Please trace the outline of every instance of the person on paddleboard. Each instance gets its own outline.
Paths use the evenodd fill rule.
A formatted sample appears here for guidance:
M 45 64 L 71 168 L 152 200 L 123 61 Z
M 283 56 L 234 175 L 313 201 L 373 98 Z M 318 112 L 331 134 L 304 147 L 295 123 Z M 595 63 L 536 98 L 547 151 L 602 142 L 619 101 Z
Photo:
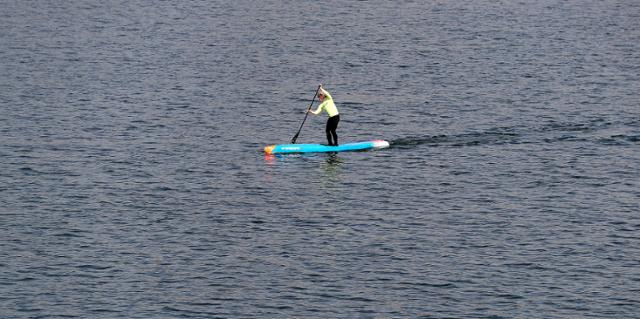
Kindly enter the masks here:
M 338 137 L 336 131 L 340 118 L 338 110 L 334 103 L 332 98 L 330 94 L 320 84 L 318 92 L 318 97 L 321 102 L 318 107 L 315 111 L 309 110 L 307 111 L 315 115 L 320 114 L 323 110 L 326 111 L 329 117 L 326 124 L 326 132 L 328 144 L 330 146 L 338 146 Z

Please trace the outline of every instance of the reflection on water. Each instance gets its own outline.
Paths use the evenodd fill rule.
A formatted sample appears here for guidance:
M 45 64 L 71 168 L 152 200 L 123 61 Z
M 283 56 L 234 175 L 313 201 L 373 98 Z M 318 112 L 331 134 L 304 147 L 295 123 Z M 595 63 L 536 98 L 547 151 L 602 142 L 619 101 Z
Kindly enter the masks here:
M 278 161 L 283 161 L 288 158 L 297 157 L 295 158 L 303 157 L 314 158 L 320 155 L 314 154 L 306 154 L 302 155 L 298 154 L 288 154 L 284 155 L 278 154 L 264 154 L 264 160 L 266 164 L 271 165 L 275 164 Z M 330 169 L 334 168 L 343 164 L 344 160 L 338 156 L 338 153 L 326 153 L 321 155 L 322 156 L 326 156 L 325 163 L 323 166 Z
M 336 185 L 341 185 L 343 165 L 346 161 L 336 153 L 314 153 L 312 154 L 264 154 L 264 163 L 269 167 L 274 167 L 286 162 L 289 160 L 297 161 L 302 160 L 310 160 L 319 163 L 320 167 L 319 171 L 321 175 L 318 179 L 324 190 L 332 192 L 336 190 Z
M 325 154 L 326 158 L 322 165 L 324 176 L 322 184 L 326 187 L 334 185 L 336 183 L 341 181 L 342 164 L 344 164 L 344 160 L 336 153 L 329 153 Z
M 326 162 L 328 167 L 329 166 L 338 166 L 342 164 L 344 162 L 342 158 L 338 156 L 338 153 L 327 153 Z
M 269 165 L 273 165 L 274 164 L 276 160 L 276 156 L 272 154 L 266 154 L 265 152 L 264 157 L 264 159 L 265 163 Z

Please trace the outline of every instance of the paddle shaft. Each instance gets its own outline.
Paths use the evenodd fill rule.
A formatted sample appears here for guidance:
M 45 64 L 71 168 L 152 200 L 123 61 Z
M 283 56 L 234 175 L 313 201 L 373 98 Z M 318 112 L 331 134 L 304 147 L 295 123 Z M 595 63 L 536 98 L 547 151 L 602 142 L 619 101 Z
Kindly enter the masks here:
M 291 144 L 295 144 L 297 139 L 306 120 L 309 112 L 321 87 L 321 85 L 319 85 L 307 110 L 307 111 L 298 131 L 294 136 L 291 141 Z

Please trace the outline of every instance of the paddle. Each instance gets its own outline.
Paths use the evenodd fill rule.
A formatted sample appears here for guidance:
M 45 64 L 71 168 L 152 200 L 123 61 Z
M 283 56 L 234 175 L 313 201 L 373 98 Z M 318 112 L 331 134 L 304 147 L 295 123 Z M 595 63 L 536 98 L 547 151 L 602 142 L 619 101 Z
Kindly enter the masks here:
M 302 122 L 298 131 L 294 136 L 291 141 L 291 144 L 295 144 L 298 137 L 305 122 L 309 112 L 315 100 L 316 95 L 317 96 L 320 89 L 321 85 L 319 85 L 309 106 L 306 113 L 305 114 L 304 120 Z

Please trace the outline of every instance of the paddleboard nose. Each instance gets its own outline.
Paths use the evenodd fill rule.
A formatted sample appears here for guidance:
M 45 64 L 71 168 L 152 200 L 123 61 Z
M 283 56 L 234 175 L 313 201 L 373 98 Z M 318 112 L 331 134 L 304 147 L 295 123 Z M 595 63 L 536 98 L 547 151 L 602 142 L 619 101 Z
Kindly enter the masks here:
M 272 154 L 273 148 L 274 150 L 275 145 L 269 145 L 264 148 L 264 152 L 267 154 Z
M 376 148 L 385 148 L 389 147 L 389 142 L 382 140 L 374 140 L 373 143 L 373 147 Z

